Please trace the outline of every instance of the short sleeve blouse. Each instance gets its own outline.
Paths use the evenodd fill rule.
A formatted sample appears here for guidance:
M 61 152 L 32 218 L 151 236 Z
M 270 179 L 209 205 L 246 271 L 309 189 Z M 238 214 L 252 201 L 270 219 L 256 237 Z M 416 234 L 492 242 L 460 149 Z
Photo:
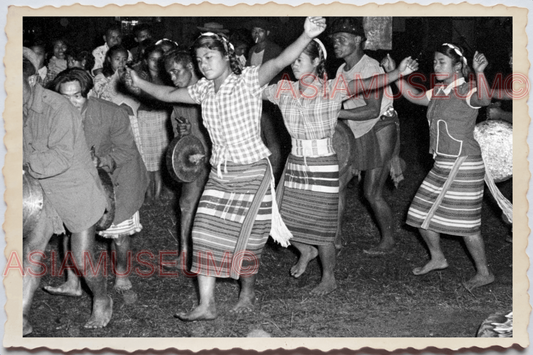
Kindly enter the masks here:
M 342 102 L 348 98 L 348 92 L 345 90 L 335 90 L 335 80 L 328 80 L 324 86 L 322 80 L 315 79 L 312 83 L 305 87 L 301 94 L 299 81 L 293 82 L 283 80 L 266 88 L 264 96 L 279 107 L 282 113 L 285 124 L 290 135 L 296 139 L 303 139 L 307 140 L 314 139 L 332 138 L 335 130 L 339 113 L 342 107 Z
M 262 88 L 259 84 L 258 67 L 246 67 L 240 75 L 230 74 L 215 93 L 214 82 L 203 78 L 194 85 L 188 87 L 188 93 L 195 102 L 201 104 L 203 121 L 212 141 L 212 155 L 210 160 L 211 166 L 219 166 L 225 162 L 229 161 L 240 164 L 249 164 L 269 156 L 270 152 L 261 140 L 260 127 L 260 122 L 262 110 Z

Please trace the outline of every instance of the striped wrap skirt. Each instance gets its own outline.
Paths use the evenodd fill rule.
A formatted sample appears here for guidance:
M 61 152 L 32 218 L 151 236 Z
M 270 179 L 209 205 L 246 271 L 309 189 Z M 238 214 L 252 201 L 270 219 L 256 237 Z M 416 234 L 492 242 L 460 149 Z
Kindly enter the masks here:
M 138 110 L 138 123 L 140 136 L 141 140 L 142 150 L 141 154 L 146 167 L 148 171 L 159 171 L 163 162 L 163 157 L 169 144 L 169 140 L 167 130 L 167 122 L 170 116 L 168 111 L 164 110 L 154 110 L 152 111 Z
M 124 236 L 130 236 L 140 232 L 143 228 L 140 222 L 140 218 L 139 211 L 137 211 L 129 218 L 122 222 L 118 224 L 112 224 L 111 227 L 105 230 L 96 232 L 101 236 L 106 238 L 115 239 Z
M 216 167 L 211 168 L 209 178 L 199 202 L 192 231 L 193 251 L 191 272 L 197 274 L 225 278 L 231 277 L 237 279 L 241 276 L 245 277 L 257 274 L 263 248 L 270 234 L 272 213 L 272 191 L 271 187 L 272 170 L 269 162 L 266 158 L 251 164 L 236 164 L 228 161 L 222 171 L 222 179 L 218 176 Z
M 277 200 L 282 218 L 286 225 L 293 235 L 292 241 L 313 245 L 324 245 L 334 242 L 337 226 L 339 195 L 339 166 L 336 154 L 322 157 L 301 157 L 290 154 L 287 161 L 282 179 L 277 189 Z
M 441 233 L 460 236 L 471 236 L 480 233 L 482 200 L 483 200 L 485 167 L 481 156 L 453 157 L 445 157 L 437 155 L 434 166 L 418 189 L 409 209 L 406 223 L 415 227 Z

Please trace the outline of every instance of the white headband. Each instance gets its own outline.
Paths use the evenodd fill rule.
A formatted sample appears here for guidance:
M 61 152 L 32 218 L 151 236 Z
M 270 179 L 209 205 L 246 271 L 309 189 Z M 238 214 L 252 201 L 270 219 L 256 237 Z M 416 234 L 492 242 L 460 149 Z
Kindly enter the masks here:
M 163 43 L 164 42 L 168 42 L 172 43 L 177 47 L 179 46 L 178 43 L 172 40 L 166 38 L 162 38 L 164 39 L 161 39 L 156 42 L 155 41 L 155 45 L 159 45 Z
M 213 36 L 215 37 L 222 42 L 224 46 L 227 53 L 229 53 L 228 47 L 233 51 L 234 51 L 234 47 L 232 43 L 225 37 L 212 32 L 207 32 L 203 33 L 200 33 L 202 34 L 198 37 L 209 36 Z
M 459 48 L 456 46 L 452 44 L 447 43 L 443 43 L 443 46 L 447 46 L 453 49 L 456 53 L 461 59 L 464 63 L 465 65 L 467 64 L 467 60 L 463 55 Z
M 324 45 L 323 44 L 319 39 L 315 38 L 313 40 L 318 44 L 321 52 L 322 52 L 325 61 L 327 58 L 327 52 Z

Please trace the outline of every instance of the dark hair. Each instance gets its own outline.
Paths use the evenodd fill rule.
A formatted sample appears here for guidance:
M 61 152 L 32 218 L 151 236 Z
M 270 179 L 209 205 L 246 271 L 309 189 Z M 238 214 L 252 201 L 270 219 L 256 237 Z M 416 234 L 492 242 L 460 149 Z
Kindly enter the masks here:
M 185 67 L 190 64 L 193 64 L 193 59 L 191 54 L 190 51 L 182 50 L 175 49 L 170 51 L 164 54 L 163 61 L 165 65 L 166 66 L 173 63 L 180 64 L 184 67 Z
M 141 66 L 141 70 L 147 74 L 151 82 L 153 78 L 151 76 L 150 70 L 149 70 L 147 62 L 150 55 L 155 52 L 160 52 L 162 56 L 164 55 L 164 51 L 158 46 L 157 47 L 154 43 L 144 49 L 143 54 L 143 60 Z M 160 72 L 162 73 L 164 72 L 164 68 L 162 68 L 162 62 L 163 64 L 162 60 L 159 64 L 160 68 Z
M 37 74 L 37 71 L 35 67 L 31 61 L 25 57 L 23 57 L 23 77 L 26 81 L 30 76 Z
M 321 50 L 319 45 L 316 41 L 312 40 L 305 48 L 302 52 L 306 54 L 310 57 L 311 61 L 316 60 L 314 59 L 319 58 L 319 63 L 316 70 L 317 70 L 317 75 L 321 80 L 326 74 L 325 61 L 324 54 Z
M 60 86 L 65 83 L 70 82 L 76 81 L 80 83 L 81 93 L 82 97 L 87 98 L 88 94 L 93 87 L 93 80 L 89 73 L 85 70 L 80 68 L 69 68 L 59 73 L 49 85 L 48 87 L 56 92 L 60 93 Z
M 65 38 L 61 37 L 56 37 L 58 38 L 55 38 L 50 42 L 53 49 L 53 45 L 54 46 L 56 42 L 62 42 L 68 47 L 69 47 L 69 43 Z
M 139 43 L 137 49 L 135 56 L 133 59 L 133 63 L 136 63 L 141 62 L 144 57 L 144 53 L 147 48 L 154 44 L 154 42 L 152 38 L 147 38 Z
M 466 57 L 464 55 L 464 50 L 460 46 L 450 43 L 445 43 L 440 46 L 436 51 L 452 59 L 452 64 L 454 67 L 456 63 L 461 63 L 461 70 L 464 77 L 467 81 L 469 78 L 469 76 L 472 71 L 471 70 L 467 63 Z
M 195 52 L 200 48 L 206 48 L 212 50 L 217 50 L 224 56 L 228 55 L 230 67 L 233 73 L 237 75 L 240 75 L 242 71 L 241 65 L 236 57 L 233 45 L 229 41 L 227 37 L 223 33 L 212 35 L 202 35 L 196 39 L 192 47 Z
M 122 33 L 121 26 L 114 24 L 107 28 L 104 35 L 106 36 L 112 31 L 118 31 L 121 35 Z
M 108 77 L 114 74 L 114 72 L 111 66 L 111 58 L 114 54 L 118 52 L 122 52 L 126 53 L 126 56 L 128 56 L 128 50 L 124 47 L 121 45 L 116 45 L 109 48 L 109 49 L 106 54 L 103 65 L 102 73 L 103 73 L 105 77 Z
M 46 59 L 45 60 L 47 65 L 48 63 L 48 62 L 54 55 L 54 47 L 57 42 L 61 42 L 67 46 L 67 51 L 69 47 L 70 49 L 70 44 L 65 38 L 61 37 L 55 37 L 49 44 L 49 48 L 47 51 Z
M 168 51 L 176 50 L 178 48 L 178 44 L 174 41 L 165 38 L 157 41 L 156 44 L 158 47 L 163 48 L 163 46 L 167 45 L 171 47 L 172 48 Z
M 90 51 L 82 50 L 78 48 L 74 47 L 69 47 L 69 48 L 66 53 L 66 58 L 71 57 L 75 60 L 81 62 L 85 60 L 85 64 L 83 69 L 87 70 L 91 70 L 94 66 L 95 62 L 95 59 L 93 55 Z
M 139 23 L 141 24 L 136 25 L 133 29 L 134 36 L 137 37 L 139 33 L 146 30 L 151 33 L 151 27 L 149 24 L 143 23 Z

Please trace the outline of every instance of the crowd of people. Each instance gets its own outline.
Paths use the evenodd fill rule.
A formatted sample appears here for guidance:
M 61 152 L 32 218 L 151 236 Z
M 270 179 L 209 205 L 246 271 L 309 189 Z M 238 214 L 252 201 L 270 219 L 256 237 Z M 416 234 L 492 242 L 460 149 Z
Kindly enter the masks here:
M 44 192 L 44 213 L 36 228 L 24 236 L 25 267 L 37 270 L 36 262 L 53 234 L 63 234 L 65 256 L 70 249 L 76 265 L 84 265 L 84 254 L 94 259 L 95 234 L 110 238 L 115 253 L 115 289 L 120 292 L 132 289 L 126 266 L 131 236 L 143 229 L 138 211 L 144 203 L 157 203 L 161 198 L 164 155 L 171 139 L 191 134 L 199 139 L 209 158 L 202 160 L 199 176 L 193 181 L 182 183 L 180 199 L 180 265 L 197 275 L 200 297 L 198 306 L 189 312 L 179 312 L 174 316 L 185 321 L 216 318 L 215 287 L 216 277 L 238 279 L 242 287 L 233 312 L 252 311 L 255 298 L 255 281 L 262 252 L 269 235 L 282 246 L 294 245 L 300 256 L 288 274 L 298 279 L 305 271 L 310 261 L 318 257 L 322 266 L 322 280 L 310 293 L 320 297 L 336 290 L 335 268 L 338 251 L 342 246 L 340 231 L 348 184 L 355 176 L 364 175 L 363 190 L 381 234 L 380 242 L 365 253 L 384 257 L 395 250 L 395 220 L 382 192 L 389 175 L 396 186 L 402 179 L 403 164 L 399 154 L 399 121 L 390 86 L 394 82 L 405 98 L 415 104 L 427 106 L 430 129 L 430 149 L 436 163 L 422 184 L 409 209 L 407 223 L 418 228 L 430 252 L 430 261 L 412 271 L 417 276 L 449 266 L 439 244 L 440 233 L 462 236 L 475 263 L 477 274 L 463 285 L 469 290 L 495 281 L 488 267 L 480 227 L 485 168 L 479 146 L 473 136 L 478 109 L 491 103 L 487 85 L 473 85 L 470 81 L 472 67 L 476 84 L 485 83 L 484 71 L 489 61 L 479 52 L 469 59 L 458 45 L 445 43 L 434 52 L 434 69 L 439 85 L 422 93 L 406 77 L 418 69 L 418 62 L 408 56 L 398 64 L 388 55 L 381 63 L 364 53 L 365 33 L 361 18 L 340 18 L 326 25 L 325 17 L 307 17 L 302 34 L 284 49 L 268 39 L 271 28 L 267 20 L 258 18 L 250 33 L 253 45 L 240 33 L 231 34 L 218 23 L 207 23 L 191 48 L 182 48 L 171 39 L 153 39 L 150 27 L 143 23 L 134 29 L 136 48 L 123 48 L 121 27 L 111 26 L 103 36 L 105 43 L 92 51 L 77 51 L 61 38 L 53 42 L 53 54 L 47 58 L 44 43 L 37 42 L 24 49 L 23 67 L 24 97 L 24 173 L 39 181 Z M 86 328 L 105 327 L 112 317 L 113 303 L 101 274 L 83 273 L 95 301 Z M 346 121 L 355 138 L 355 153 L 350 154 L 349 168 L 341 172 L 333 141 L 338 120 Z M 40 280 L 28 272 L 24 278 L 23 334 L 33 332 L 29 319 L 32 298 Z M 81 296 L 79 274 L 69 268 L 65 284 L 44 287 L 50 294 Z M 333 78 L 326 77 L 327 50 L 318 35 L 331 39 L 335 57 L 344 61 Z M 99 176 L 102 170 L 110 176 L 116 192 L 113 202 L 107 198 Z M 96 231 L 96 223 L 115 204 L 112 226 Z M 290 153 L 284 156 L 281 142 L 278 119 L 290 140 Z M 290 66 L 294 79 L 282 74 Z M 371 87 L 373 95 L 360 94 Z M 32 264 L 25 259 L 33 252 Z

